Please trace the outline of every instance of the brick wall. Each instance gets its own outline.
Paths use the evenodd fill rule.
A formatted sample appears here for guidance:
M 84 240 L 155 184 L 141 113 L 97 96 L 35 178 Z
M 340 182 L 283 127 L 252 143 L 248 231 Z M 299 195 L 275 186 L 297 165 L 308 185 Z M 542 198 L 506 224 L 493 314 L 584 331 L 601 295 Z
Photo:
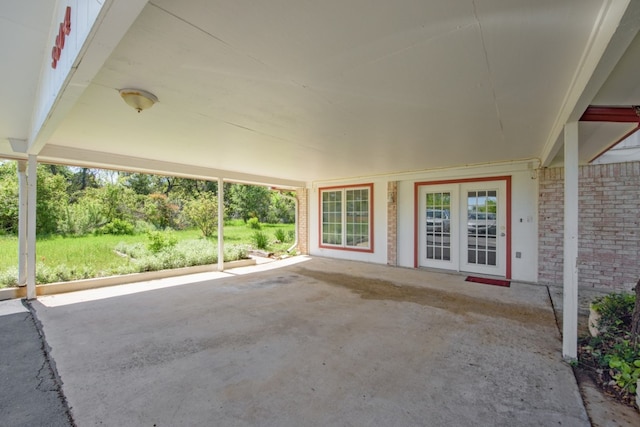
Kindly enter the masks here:
M 298 230 L 298 242 L 297 249 L 300 254 L 308 254 L 309 250 L 308 241 L 309 237 L 308 220 L 308 190 L 305 188 L 300 188 L 296 190 L 296 196 L 298 200 L 298 222 L 297 226 Z
M 389 181 L 387 191 L 387 264 L 393 266 L 397 266 L 397 181 Z
M 538 282 L 545 284 L 556 284 L 561 285 L 563 281 L 563 233 L 564 173 L 564 169 L 558 168 L 541 170 L 538 176 L 539 182 L 539 207 L 538 272 Z
M 605 165 L 589 165 L 580 167 L 579 176 L 579 229 L 578 278 L 580 287 L 606 288 L 619 290 L 632 288 L 640 277 L 640 161 Z M 559 285 L 563 284 L 563 236 L 564 170 L 560 168 L 544 169 L 539 175 L 539 282 L 544 284 Z

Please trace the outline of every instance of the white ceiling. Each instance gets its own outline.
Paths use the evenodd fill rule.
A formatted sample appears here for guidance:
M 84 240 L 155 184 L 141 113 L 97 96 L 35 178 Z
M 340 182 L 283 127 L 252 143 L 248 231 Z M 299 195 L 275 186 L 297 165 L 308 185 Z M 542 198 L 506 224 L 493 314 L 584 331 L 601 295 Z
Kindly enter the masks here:
M 541 158 L 546 147 L 558 137 L 552 133 L 598 24 L 605 0 L 474 0 L 410 1 L 367 0 L 307 2 L 296 0 L 265 1 L 155 0 L 150 1 L 41 151 L 42 158 L 73 163 L 105 165 L 158 170 L 171 162 L 207 174 L 207 170 L 255 182 L 306 182 L 482 163 Z M 640 104 L 640 85 L 633 69 L 640 55 L 640 43 L 637 39 L 594 99 L 607 105 Z M 13 93 L 1 93 L 0 137 L 27 137 L 28 127 L 19 120 L 11 125 Z M 118 89 L 132 87 L 153 92 L 161 102 L 139 115 L 120 99 Z M 599 136 L 585 128 L 584 161 L 614 141 L 612 132 L 598 128 Z M 33 31 L 35 39 L 43 38 L 40 31 Z M 9 20 L 0 8 L 2 23 Z M 29 92 L 26 108 L 35 95 Z

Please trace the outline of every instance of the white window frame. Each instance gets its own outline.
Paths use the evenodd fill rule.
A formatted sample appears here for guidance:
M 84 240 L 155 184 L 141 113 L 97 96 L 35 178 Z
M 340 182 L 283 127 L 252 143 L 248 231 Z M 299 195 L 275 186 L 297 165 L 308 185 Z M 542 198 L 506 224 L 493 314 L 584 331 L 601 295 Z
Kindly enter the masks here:
M 324 248 L 365 252 L 373 252 L 374 247 L 373 232 L 373 184 L 364 184 L 319 188 L 319 247 Z M 351 191 L 357 191 L 362 190 L 367 191 L 366 212 L 367 217 L 366 234 L 359 233 L 366 238 L 367 245 L 362 245 L 362 241 L 352 244 L 348 244 L 348 238 L 359 235 L 356 233 L 349 233 L 349 226 L 358 228 L 358 224 L 354 222 L 349 223 L 347 193 Z M 325 212 L 325 203 L 323 195 L 327 193 L 340 193 L 340 198 L 327 203 L 339 203 L 339 213 L 336 210 Z M 335 238 L 334 242 L 324 241 L 327 235 L 339 236 L 339 244 Z M 325 233 L 325 225 L 334 227 L 329 232 Z M 359 211 L 361 216 L 363 211 Z M 350 211 L 355 214 L 355 211 Z

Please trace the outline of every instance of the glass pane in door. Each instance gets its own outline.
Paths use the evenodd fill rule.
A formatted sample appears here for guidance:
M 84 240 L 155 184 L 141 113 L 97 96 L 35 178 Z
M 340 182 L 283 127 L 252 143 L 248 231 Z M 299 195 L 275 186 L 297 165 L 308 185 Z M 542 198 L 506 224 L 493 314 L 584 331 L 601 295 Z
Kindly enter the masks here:
M 426 193 L 426 258 L 432 260 L 440 260 L 451 261 L 451 226 L 450 222 L 451 204 L 451 192 L 433 192 L 431 193 Z
M 479 190 L 477 191 L 467 191 L 467 198 L 468 217 L 467 226 L 467 252 L 469 264 L 496 266 L 497 258 L 496 233 L 497 227 L 497 190 Z

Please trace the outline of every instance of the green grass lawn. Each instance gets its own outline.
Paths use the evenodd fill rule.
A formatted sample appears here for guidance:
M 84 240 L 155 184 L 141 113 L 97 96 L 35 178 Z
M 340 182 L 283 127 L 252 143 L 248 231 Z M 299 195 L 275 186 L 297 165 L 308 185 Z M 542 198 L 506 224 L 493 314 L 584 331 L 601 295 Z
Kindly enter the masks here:
M 129 245 L 140 243 L 146 246 L 149 241 L 147 234 L 140 234 L 132 236 L 94 235 L 79 237 L 67 237 L 55 236 L 36 239 L 37 266 L 41 270 L 54 269 L 62 267 L 73 270 L 91 271 L 91 276 L 102 276 L 114 271 L 122 270 L 130 260 L 117 254 L 114 249 L 118 245 L 123 243 Z M 0 236 L 0 282 L 0 287 L 7 286 L 7 276 L 12 276 L 17 272 L 18 256 L 18 242 L 17 237 L 9 236 Z M 226 222 L 224 230 L 225 246 L 242 245 L 253 247 L 252 236 L 256 232 L 240 220 Z M 275 243 L 275 233 L 278 228 L 288 232 L 295 229 L 294 224 L 262 224 L 261 232 L 267 235 L 270 243 L 266 250 L 279 254 L 284 253 L 292 245 L 293 241 Z M 202 239 L 200 231 L 196 229 L 171 232 L 178 242 Z M 210 239 L 211 243 L 217 246 L 217 236 Z

